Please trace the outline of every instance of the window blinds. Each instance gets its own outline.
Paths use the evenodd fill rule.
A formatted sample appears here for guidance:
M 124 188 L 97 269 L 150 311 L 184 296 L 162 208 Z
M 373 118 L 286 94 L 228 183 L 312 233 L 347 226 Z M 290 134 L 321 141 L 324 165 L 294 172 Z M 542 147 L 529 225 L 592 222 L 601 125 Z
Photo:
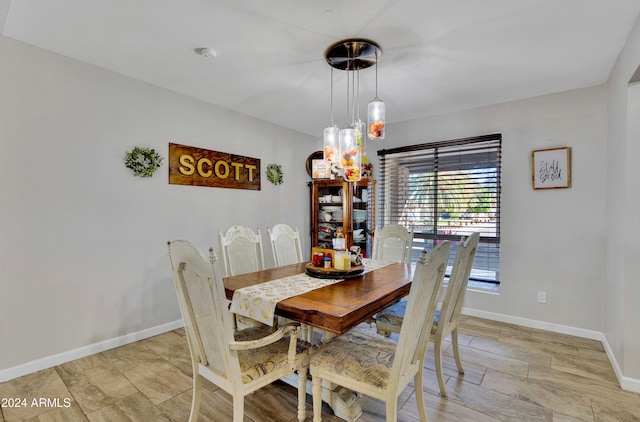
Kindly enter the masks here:
M 480 242 L 474 263 L 472 279 L 499 283 L 500 207 L 501 133 L 484 136 L 423 144 L 378 151 L 380 164 L 379 177 L 379 219 L 381 227 L 388 224 L 400 224 L 414 231 L 414 251 L 412 258 L 416 258 L 423 248 L 431 249 L 437 241 L 450 240 L 454 248 L 461 237 L 475 231 L 480 232 Z M 452 251 L 452 259 L 456 254 Z

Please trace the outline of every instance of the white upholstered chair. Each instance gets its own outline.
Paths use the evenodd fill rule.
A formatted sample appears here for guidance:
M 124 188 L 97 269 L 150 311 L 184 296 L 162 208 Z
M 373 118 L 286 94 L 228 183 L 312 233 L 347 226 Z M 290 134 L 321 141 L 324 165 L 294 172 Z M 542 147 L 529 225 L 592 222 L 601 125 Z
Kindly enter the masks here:
M 286 224 L 276 224 L 271 228 L 267 228 L 271 244 L 274 266 L 279 267 L 302 262 L 303 260 L 300 238 L 299 232 L 297 228 L 293 228 Z
M 386 260 L 394 261 L 404 263 L 410 261 L 413 241 L 413 231 L 409 231 L 403 226 L 396 224 L 391 224 L 384 227 L 376 233 L 374 238 L 373 259 Z
M 238 225 L 230 227 L 223 235 L 222 230 L 218 230 L 218 236 L 223 257 L 224 271 L 226 276 L 230 276 L 264 270 L 264 258 L 262 240 L 261 234 L 259 229 L 255 232 L 245 226 Z
M 192 403 L 189 421 L 195 422 L 198 418 L 203 377 L 233 396 L 233 422 L 241 422 L 244 418 L 244 397 L 260 388 L 294 372 L 298 371 L 298 420 L 305 421 L 306 376 L 308 363 L 308 350 L 297 341 L 298 324 L 291 324 L 280 328 L 266 337 L 262 337 L 264 331 L 250 329 L 240 332 L 234 331 L 232 315 L 227 309 L 223 282 L 216 275 L 212 262 L 208 262 L 197 247 L 186 241 L 168 242 L 169 258 L 180 309 L 184 322 L 192 361 L 193 379 Z
M 427 258 L 424 251 L 416 267 L 407 303 L 407 311 L 397 343 L 391 339 L 379 336 L 368 329 L 354 329 L 321 346 L 311 354 L 309 367 L 312 379 L 314 422 L 321 422 L 322 386 L 323 380 L 386 402 L 386 421 L 397 421 L 398 396 L 413 379 L 419 416 L 422 422 L 427 421 L 423 392 L 423 364 L 434 315 L 448 259 L 450 246 L 449 242 L 443 242 L 435 247 Z
M 447 396 L 442 367 L 443 340 L 451 334 L 452 349 L 458 370 L 460 374 L 464 373 L 459 354 L 458 341 L 458 323 L 464 298 L 468 283 L 479 240 L 479 233 L 474 233 L 460 241 L 444 296 L 441 309 L 436 312 L 432 333 L 433 337 L 436 371 L 440 390 L 443 397 Z M 399 302 L 379 313 L 376 317 L 377 332 L 382 335 L 388 336 L 393 332 L 399 332 L 402 324 L 405 313 L 403 302 Z

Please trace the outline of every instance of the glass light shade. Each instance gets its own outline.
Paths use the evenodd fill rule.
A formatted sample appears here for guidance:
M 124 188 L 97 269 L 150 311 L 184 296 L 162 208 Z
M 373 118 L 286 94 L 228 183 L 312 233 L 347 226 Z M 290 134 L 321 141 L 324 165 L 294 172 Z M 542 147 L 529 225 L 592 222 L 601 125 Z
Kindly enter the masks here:
M 366 155 L 366 147 L 365 124 L 360 120 L 356 120 L 352 125 L 355 131 L 356 143 L 360 147 L 362 156 Z
M 324 129 L 324 137 L 323 160 L 330 162 L 338 162 L 339 146 L 339 130 L 337 126 L 330 126 Z
M 347 181 L 359 181 L 361 178 L 361 149 L 357 142 L 356 135 L 356 130 L 352 128 L 341 129 L 339 133 L 340 146 L 339 157 L 339 166 L 343 168 L 344 179 Z
M 370 139 L 377 139 L 382 140 L 385 136 L 385 103 L 376 96 L 368 105 L 368 114 L 367 137 Z

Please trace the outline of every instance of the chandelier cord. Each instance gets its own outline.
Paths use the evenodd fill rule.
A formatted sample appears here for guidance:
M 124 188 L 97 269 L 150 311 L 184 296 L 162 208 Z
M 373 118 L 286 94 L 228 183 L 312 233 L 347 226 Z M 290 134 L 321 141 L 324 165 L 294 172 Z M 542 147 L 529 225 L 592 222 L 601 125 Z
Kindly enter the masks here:
M 330 104 L 331 112 L 331 126 L 335 126 L 334 120 L 333 107 L 333 67 L 331 67 L 331 81 L 330 85 L 331 89 L 330 100 L 331 106 Z
M 360 119 L 360 112 L 359 114 L 360 108 L 360 96 L 359 98 L 360 90 L 360 86 L 359 71 L 360 71 L 359 68 L 356 72 L 357 80 L 357 88 L 356 93 L 357 91 L 356 108 L 356 115 L 358 122 Z
M 375 71 L 376 75 L 375 80 L 375 96 L 377 99 L 378 95 L 378 52 L 376 49 L 375 54 Z
M 349 73 L 348 75 L 347 73 L 347 82 L 346 101 L 347 101 L 346 106 L 347 117 L 347 121 L 349 121 L 350 113 L 351 109 L 350 102 L 350 82 L 351 82 Z M 347 71 L 348 73 L 348 68 Z
M 355 75 L 356 71 L 352 71 L 352 76 L 351 74 L 352 82 L 352 94 L 351 115 L 351 122 L 353 123 L 355 117 L 356 101 L 357 95 L 355 79 Z

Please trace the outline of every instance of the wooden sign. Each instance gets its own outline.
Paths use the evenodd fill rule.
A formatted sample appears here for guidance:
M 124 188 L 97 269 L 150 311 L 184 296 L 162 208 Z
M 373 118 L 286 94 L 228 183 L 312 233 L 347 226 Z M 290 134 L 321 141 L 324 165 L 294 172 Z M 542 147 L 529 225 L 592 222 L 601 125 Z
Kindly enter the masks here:
M 174 184 L 255 190 L 260 190 L 260 159 L 235 155 L 227 153 L 213 151 L 184 145 L 169 143 L 169 183 Z

